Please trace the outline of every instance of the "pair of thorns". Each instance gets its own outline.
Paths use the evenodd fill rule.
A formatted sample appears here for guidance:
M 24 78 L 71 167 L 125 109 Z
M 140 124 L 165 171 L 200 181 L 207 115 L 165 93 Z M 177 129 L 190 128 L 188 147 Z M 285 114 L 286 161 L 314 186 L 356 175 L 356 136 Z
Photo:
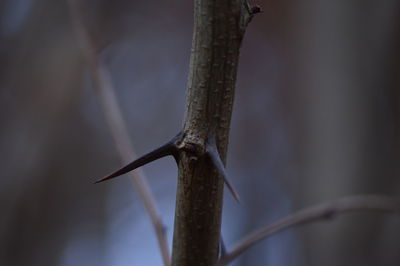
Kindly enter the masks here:
M 173 138 L 165 144 L 158 148 L 140 157 L 127 165 L 112 173 L 96 181 L 95 183 L 99 183 L 119 176 L 129 172 L 137 168 L 147 164 L 158 159 L 168 156 L 173 156 L 176 162 L 179 163 L 179 156 L 182 151 L 194 151 L 193 146 L 191 150 L 189 145 L 183 145 L 184 134 L 180 132 L 180 133 Z M 223 178 L 224 182 L 232 195 L 238 203 L 240 201 L 239 196 L 231 182 L 229 181 L 225 167 L 222 161 L 219 153 L 217 147 L 216 143 L 215 136 L 211 136 L 207 138 L 205 145 L 205 151 L 204 156 L 210 161 L 212 165 L 217 171 L 219 175 Z

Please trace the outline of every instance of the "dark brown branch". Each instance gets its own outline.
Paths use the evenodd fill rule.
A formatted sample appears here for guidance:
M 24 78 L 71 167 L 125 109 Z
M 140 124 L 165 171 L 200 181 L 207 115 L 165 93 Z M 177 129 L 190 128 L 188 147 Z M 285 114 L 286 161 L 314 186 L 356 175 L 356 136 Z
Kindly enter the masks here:
M 228 264 L 249 248 L 262 240 L 275 233 L 298 225 L 324 220 L 329 220 L 336 217 L 338 215 L 351 212 L 363 212 L 367 211 L 382 212 L 400 212 L 400 200 L 383 196 L 367 195 L 361 195 L 359 196 L 352 196 L 346 197 L 303 209 L 285 217 L 272 224 L 266 226 L 259 229 L 245 237 L 237 243 L 235 247 L 222 258 L 220 260 L 218 264 L 220 266 Z
M 230 181 L 227 174 L 225 167 L 220 157 L 220 155 L 217 149 L 216 143 L 215 141 L 215 137 L 211 136 L 208 140 L 206 144 L 206 154 L 215 168 L 223 179 L 229 190 L 237 202 L 240 202 L 240 198 L 236 190 L 233 185 Z
M 129 172 L 137 168 L 149 163 L 166 156 L 173 156 L 177 160 L 178 156 L 178 152 L 177 141 L 179 141 L 182 135 L 180 132 L 178 135 L 168 142 L 162 146 L 140 157 L 127 165 L 105 177 L 101 178 L 93 183 L 99 183 L 119 176 Z
M 228 144 L 229 132 L 241 42 L 250 19 L 253 15 L 247 7 L 246 0 L 225 1 L 207 0 L 194 0 L 194 30 L 192 42 L 192 49 L 186 94 L 186 105 L 183 129 L 185 136 L 182 141 L 183 146 L 192 147 L 189 151 L 181 151 L 179 159 L 178 181 L 174 228 L 172 266 L 215 266 L 217 262 L 219 253 L 222 204 L 224 183 L 214 164 L 219 160 L 225 162 Z M 207 138 L 212 135 L 216 137 L 217 154 L 212 161 L 205 156 Z

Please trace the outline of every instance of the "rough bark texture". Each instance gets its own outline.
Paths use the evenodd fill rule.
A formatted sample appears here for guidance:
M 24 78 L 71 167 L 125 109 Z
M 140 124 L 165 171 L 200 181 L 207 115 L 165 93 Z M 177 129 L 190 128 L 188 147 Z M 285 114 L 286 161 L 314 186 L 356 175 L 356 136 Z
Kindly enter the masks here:
M 181 147 L 184 152 L 180 153 L 178 183 L 173 245 L 172 264 L 176 266 L 216 265 L 220 235 L 221 215 L 223 187 L 223 180 L 217 173 L 205 155 L 205 147 L 209 138 L 215 138 L 218 150 L 223 161 L 225 162 L 234 93 L 240 46 L 246 26 L 252 16 L 246 2 L 237 0 L 195 0 L 194 29 L 190 67 L 187 88 L 187 100 Z

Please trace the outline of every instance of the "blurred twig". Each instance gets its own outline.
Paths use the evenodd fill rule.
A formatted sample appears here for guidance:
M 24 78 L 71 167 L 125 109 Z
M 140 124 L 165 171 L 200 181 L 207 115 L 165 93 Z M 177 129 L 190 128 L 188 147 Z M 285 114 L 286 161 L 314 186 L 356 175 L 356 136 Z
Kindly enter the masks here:
M 135 153 L 120 109 L 118 104 L 109 72 L 98 57 L 98 52 L 95 45 L 91 40 L 84 26 L 81 10 L 77 1 L 73 0 L 67 0 L 71 14 L 72 22 L 74 25 L 83 54 L 85 56 L 90 69 L 97 94 L 101 102 L 102 108 L 116 145 L 117 149 L 124 164 L 128 163 L 137 157 Z M 139 169 L 129 173 L 131 181 L 138 192 L 155 230 L 164 265 L 170 265 L 170 258 L 167 240 L 164 229 L 155 200 L 152 194 L 143 172 Z
M 383 196 L 365 195 L 366 196 L 359 195 L 361 196 L 352 196 L 346 197 L 303 209 L 285 217 L 272 224 L 265 226 L 246 236 L 236 244 L 232 251 L 226 253 L 226 255 L 220 259 L 218 266 L 226 265 L 235 259 L 249 248 L 267 237 L 275 233 L 294 226 L 302 224 L 331 219 L 340 214 L 351 212 L 371 211 L 378 212 L 400 212 L 400 201 Z

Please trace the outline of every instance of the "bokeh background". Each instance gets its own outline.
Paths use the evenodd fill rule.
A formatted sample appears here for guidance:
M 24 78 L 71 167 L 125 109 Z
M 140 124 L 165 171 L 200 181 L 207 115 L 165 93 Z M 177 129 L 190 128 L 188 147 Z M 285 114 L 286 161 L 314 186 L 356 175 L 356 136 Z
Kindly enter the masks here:
M 242 198 L 240 206 L 226 193 L 223 214 L 223 234 L 228 247 L 247 233 L 302 207 L 346 195 L 372 193 L 398 196 L 400 189 L 400 118 L 400 2 L 396 0 L 373 1 L 369 0 L 339 1 L 322 0 L 282 1 L 254 1 L 265 11 L 256 16 L 249 27 L 242 47 L 228 158 L 228 171 Z M 121 177 L 107 183 L 93 185 L 91 181 L 122 166 L 97 97 L 88 67 L 77 40 L 67 3 L 60 0 L 1 0 L 0 5 L 0 156 L 1 168 L 0 191 L 0 265 L 9 266 L 42 265 L 61 266 L 94 265 L 100 266 L 161 265 L 161 258 L 151 223 L 127 177 Z M 167 141 L 179 131 L 182 122 L 192 33 L 192 1 L 163 1 L 91 0 L 81 2 L 85 25 L 100 50 L 101 59 L 109 69 L 136 153 L 141 154 Z M 400 218 L 395 215 L 368 213 L 339 217 L 332 222 L 306 225 L 277 234 L 252 248 L 231 265 L 364 265 L 400 265 Z M 177 168 L 170 157 L 143 167 L 159 205 L 170 241 L 172 237 Z

